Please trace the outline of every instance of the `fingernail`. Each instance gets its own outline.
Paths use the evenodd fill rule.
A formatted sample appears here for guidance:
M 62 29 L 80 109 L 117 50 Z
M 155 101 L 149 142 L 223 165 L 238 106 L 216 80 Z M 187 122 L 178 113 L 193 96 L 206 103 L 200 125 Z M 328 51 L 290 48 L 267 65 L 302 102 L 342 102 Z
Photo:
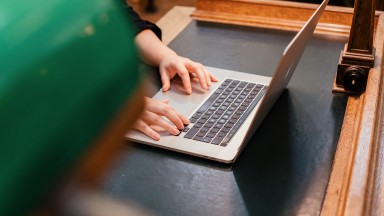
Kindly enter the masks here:
M 172 132 L 174 135 L 177 135 L 181 132 L 176 128 L 174 128 L 173 127 Z
M 156 134 L 154 137 L 155 140 L 159 141 L 160 139 L 160 135 Z

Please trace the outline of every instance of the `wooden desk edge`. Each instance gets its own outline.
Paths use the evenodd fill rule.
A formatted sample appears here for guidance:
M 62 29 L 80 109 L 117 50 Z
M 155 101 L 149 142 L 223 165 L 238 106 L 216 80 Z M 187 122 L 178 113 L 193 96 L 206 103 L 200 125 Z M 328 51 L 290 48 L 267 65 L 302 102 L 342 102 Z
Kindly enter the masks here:
M 376 215 L 384 213 L 384 129 L 384 102 L 383 67 L 384 21 L 384 16 L 381 12 L 376 14 L 376 28 L 374 44 L 376 60 L 374 68 L 370 71 L 366 92 L 358 97 L 349 97 L 346 109 L 345 115 L 331 174 L 323 204 L 321 215 Z M 157 23 L 164 31 L 164 42 L 167 44 L 173 40 L 191 21 L 190 15 L 199 20 L 196 16 L 196 10 L 194 13 L 194 8 L 177 6 L 172 9 Z M 334 36 L 346 37 L 345 33 L 339 34 L 335 34 L 340 26 L 334 25 L 336 30 L 326 31 L 317 31 L 317 33 Z M 336 7 L 332 9 L 333 13 L 339 13 L 344 16 L 345 10 Z M 241 0 L 228 0 L 228 2 L 249 2 L 249 0 L 239 1 Z M 211 2 L 217 0 L 198 0 L 197 5 L 201 2 Z M 275 26 L 271 27 L 281 29 L 281 26 Z M 283 29 L 292 30 L 291 26 Z M 235 22 L 227 22 L 231 24 L 240 24 Z M 294 13 L 297 15 L 302 13 Z
M 298 31 L 309 18 L 317 8 L 317 4 L 312 4 L 284 1 L 247 0 L 197 0 L 196 6 L 196 10 L 192 13 L 192 17 L 197 20 L 230 24 L 267 28 Z M 321 34 L 348 37 L 353 15 L 353 9 L 349 8 L 333 6 L 327 6 L 322 16 L 316 29 L 316 34 Z M 382 12 L 377 12 L 375 18 L 375 26 L 379 17 Z

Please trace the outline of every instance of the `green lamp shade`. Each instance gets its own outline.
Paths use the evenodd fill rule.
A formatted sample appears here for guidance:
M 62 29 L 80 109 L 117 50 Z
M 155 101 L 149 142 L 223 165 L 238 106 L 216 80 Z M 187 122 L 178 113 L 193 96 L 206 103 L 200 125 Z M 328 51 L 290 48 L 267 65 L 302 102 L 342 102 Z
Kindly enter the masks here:
M 35 205 L 50 186 L 54 185 L 61 173 L 76 162 L 95 140 L 100 133 L 132 95 L 139 84 L 138 63 L 131 30 L 119 2 L 111 0 L 29 0 L 21 2 L 10 0 L 3 0 L 0 5 L 0 215 L 23 215 Z

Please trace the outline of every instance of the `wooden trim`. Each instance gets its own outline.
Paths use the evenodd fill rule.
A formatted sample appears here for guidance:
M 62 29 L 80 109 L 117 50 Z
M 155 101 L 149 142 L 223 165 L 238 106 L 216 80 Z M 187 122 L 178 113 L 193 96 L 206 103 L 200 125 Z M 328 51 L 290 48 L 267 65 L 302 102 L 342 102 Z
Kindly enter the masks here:
M 328 187 L 322 210 L 321 215 L 371 215 L 377 213 L 383 213 L 383 176 L 384 172 L 383 167 L 384 163 L 383 159 L 384 143 L 383 135 L 384 131 L 383 124 L 384 101 L 383 90 L 383 68 L 384 16 L 381 14 L 377 28 L 374 44 L 376 58 L 374 68 L 372 68 L 369 74 L 366 92 L 359 97 L 350 97 L 347 105 L 346 112 L 338 146 Z
M 190 16 L 195 8 L 189 7 L 175 6 L 165 15 L 156 23 L 162 30 L 163 38 L 162 37 L 163 43 L 168 44 L 188 25 L 192 20 Z
M 374 125 L 372 137 L 372 151 L 369 170 L 368 171 L 369 177 L 366 200 L 364 203 L 365 213 L 371 215 L 380 215 L 384 214 L 384 166 L 384 73 L 384 69 L 383 67 L 384 63 L 383 59 L 384 51 L 384 16 L 381 16 L 375 40 L 376 55 L 381 60 L 376 60 L 375 65 L 374 72 L 377 77 L 377 83 L 373 83 L 378 86 L 375 100 L 377 104 L 374 118 Z
M 314 12 L 318 5 L 284 1 L 246 0 L 197 0 L 196 8 L 191 17 L 197 20 L 239 25 L 252 26 L 258 27 L 298 31 Z M 353 16 L 353 9 L 334 6 L 327 6 L 326 10 L 320 20 L 315 32 L 319 34 L 334 35 L 339 36 L 348 37 Z M 378 17 L 382 12 L 376 12 L 375 21 L 376 26 Z

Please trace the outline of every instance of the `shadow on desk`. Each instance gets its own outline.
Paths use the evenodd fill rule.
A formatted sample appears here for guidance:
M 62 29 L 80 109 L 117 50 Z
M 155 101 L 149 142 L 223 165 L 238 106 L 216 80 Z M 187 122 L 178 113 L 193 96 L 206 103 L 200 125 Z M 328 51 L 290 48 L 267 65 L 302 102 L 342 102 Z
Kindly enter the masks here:
M 298 113 L 294 110 L 295 104 L 294 95 L 290 95 L 289 91 L 286 89 L 259 129 L 248 144 L 246 148 L 233 167 L 233 172 L 245 205 L 250 215 L 317 215 L 320 213 L 322 201 L 324 197 L 330 169 L 329 165 L 324 167 L 326 160 L 333 160 L 334 152 L 329 149 L 335 150 L 337 144 L 338 130 L 328 137 L 334 137 L 333 146 L 328 146 L 325 148 L 321 146 L 322 138 L 316 136 L 316 128 L 310 127 L 316 125 L 316 122 L 311 122 L 311 118 L 304 113 Z M 340 106 L 346 102 L 336 95 L 332 100 L 331 111 L 340 112 Z M 307 127 L 303 127 L 294 123 L 297 118 L 305 119 Z M 271 130 L 271 128 L 278 128 L 282 129 L 279 131 Z M 288 128 L 297 127 L 292 130 Z M 297 146 L 298 143 L 303 146 Z

